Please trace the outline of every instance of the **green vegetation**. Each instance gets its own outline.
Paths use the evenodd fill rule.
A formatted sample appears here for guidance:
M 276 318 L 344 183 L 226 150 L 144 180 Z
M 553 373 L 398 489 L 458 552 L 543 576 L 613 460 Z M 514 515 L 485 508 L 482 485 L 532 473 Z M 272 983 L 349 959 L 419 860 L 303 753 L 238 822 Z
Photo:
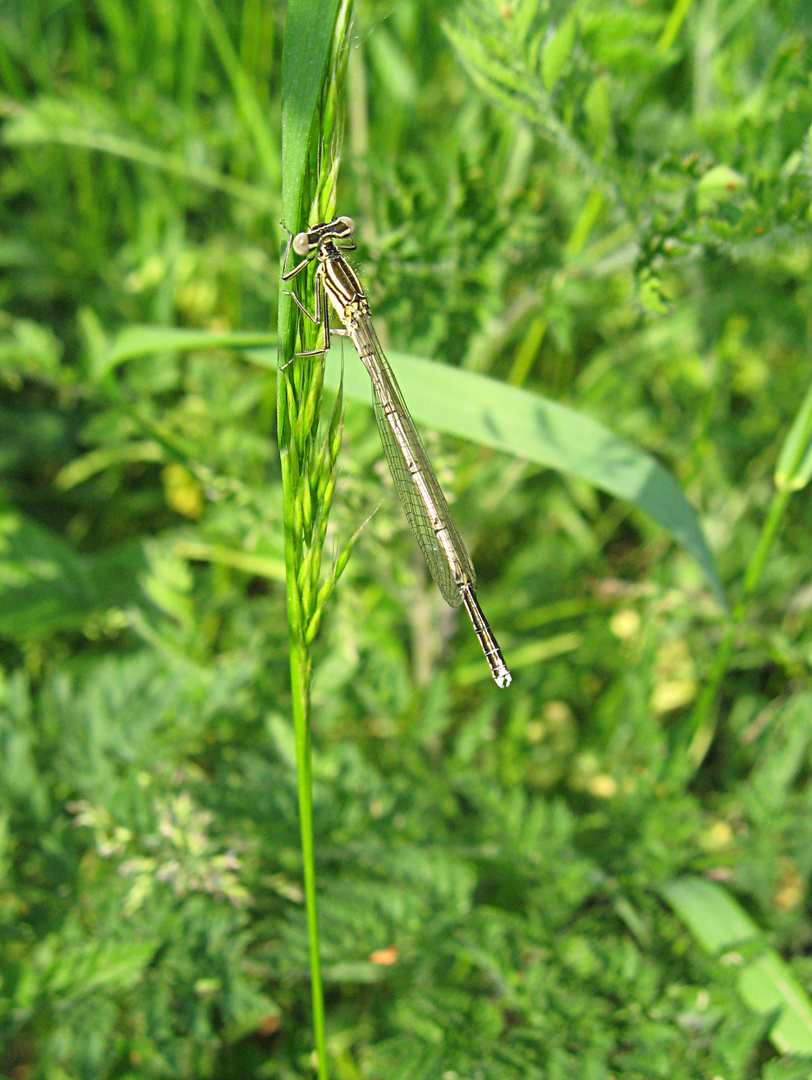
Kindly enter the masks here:
M 73 4 L 8 0 L 0 14 L 0 1073 L 16 1079 L 310 1077 L 317 1068 L 336 1080 L 807 1078 L 812 1070 L 811 542 L 812 21 L 806 0 L 449 0 L 358 3 L 349 50 L 343 49 L 338 0 L 291 0 L 288 12 L 257 0 Z M 358 221 L 357 263 L 381 333 L 479 570 L 479 595 L 515 677 L 509 691 L 496 690 L 470 630 L 431 584 L 384 470 L 364 373 L 350 348 L 276 369 L 305 328 L 280 292 L 281 218 L 293 231 L 333 209 Z

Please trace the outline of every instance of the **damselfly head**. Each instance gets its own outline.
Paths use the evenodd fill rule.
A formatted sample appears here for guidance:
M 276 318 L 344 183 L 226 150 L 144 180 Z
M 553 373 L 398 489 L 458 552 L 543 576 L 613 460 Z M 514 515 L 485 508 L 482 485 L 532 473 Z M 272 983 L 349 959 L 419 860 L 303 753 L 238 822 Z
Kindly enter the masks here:
M 292 242 L 293 251 L 299 256 L 306 256 L 318 248 L 324 241 L 348 239 L 353 235 L 355 228 L 354 220 L 349 217 L 343 216 L 335 219 L 331 222 L 313 226 L 310 230 L 301 232 L 295 235 Z
M 308 255 L 311 249 L 309 234 L 306 232 L 299 232 L 293 239 L 293 243 L 292 244 L 295 254 L 302 256 Z

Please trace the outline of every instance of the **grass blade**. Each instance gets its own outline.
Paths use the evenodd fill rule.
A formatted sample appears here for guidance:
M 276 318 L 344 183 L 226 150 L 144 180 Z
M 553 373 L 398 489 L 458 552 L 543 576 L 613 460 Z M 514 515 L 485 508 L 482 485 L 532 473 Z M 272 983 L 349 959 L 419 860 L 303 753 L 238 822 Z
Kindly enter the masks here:
M 704 949 L 713 954 L 728 954 L 728 959 L 742 966 L 737 981 L 740 994 L 750 1008 L 761 1015 L 778 1014 L 770 1030 L 770 1038 L 777 1050 L 782 1054 L 812 1055 L 812 1002 L 783 959 L 773 950 L 765 947 L 754 954 L 748 949 L 749 958 L 745 958 L 735 952 L 740 946 L 758 941 L 762 931 L 726 890 L 714 883 L 698 877 L 684 877 L 668 883 L 661 889 L 662 894 Z
M 589 417 L 530 392 L 500 383 L 484 376 L 392 352 L 392 361 L 415 420 L 434 430 L 449 433 L 581 478 L 640 509 L 670 533 L 696 559 L 717 599 L 725 605 L 724 592 L 697 517 L 671 474 L 648 453 L 621 439 Z M 344 389 L 347 397 L 368 403 L 369 394 L 362 366 L 351 363 L 344 372 Z M 327 366 L 324 385 L 336 390 L 339 376 L 332 364 Z
M 577 477 L 638 508 L 668 532 L 698 562 L 716 598 L 725 606 L 724 592 L 697 517 L 672 475 L 649 454 L 620 438 L 589 417 L 532 393 L 473 373 L 393 352 L 392 359 L 415 420 L 432 429 L 454 435 Z M 234 347 L 249 350 L 251 361 L 265 367 L 276 366 L 276 354 L 261 347 L 272 342 L 270 336 L 245 332 L 210 333 L 203 331 L 146 326 L 127 328 L 111 345 L 107 361 L 111 366 L 155 352 Z M 344 389 L 348 398 L 369 404 L 368 384 L 362 367 L 350 363 L 344 373 Z M 326 366 L 324 386 L 337 391 L 341 377 L 334 364 Z M 454 401 L 454 410 L 447 409 L 447 401 Z

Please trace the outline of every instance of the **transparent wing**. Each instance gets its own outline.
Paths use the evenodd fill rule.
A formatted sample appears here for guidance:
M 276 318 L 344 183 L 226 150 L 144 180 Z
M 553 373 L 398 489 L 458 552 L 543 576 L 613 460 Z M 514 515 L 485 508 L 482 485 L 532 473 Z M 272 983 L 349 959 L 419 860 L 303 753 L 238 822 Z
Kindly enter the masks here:
M 384 354 L 368 316 L 358 313 L 349 333 L 372 380 L 374 409 L 380 436 L 396 490 L 409 523 L 425 558 L 432 576 L 446 602 L 454 608 L 462 603 L 461 586 L 467 584 L 476 591 L 476 575 L 470 558 L 390 366 Z

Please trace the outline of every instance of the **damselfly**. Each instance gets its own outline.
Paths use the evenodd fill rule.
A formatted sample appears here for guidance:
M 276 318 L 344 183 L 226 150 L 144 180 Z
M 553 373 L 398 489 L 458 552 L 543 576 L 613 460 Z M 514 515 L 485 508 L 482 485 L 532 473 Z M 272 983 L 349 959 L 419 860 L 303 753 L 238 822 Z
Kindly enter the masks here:
M 302 312 L 314 323 L 323 327 L 324 347 L 298 355 L 319 355 L 329 348 L 331 333 L 350 337 L 372 381 L 374 413 L 394 484 L 407 518 L 441 594 L 453 608 L 464 604 L 498 687 L 508 687 L 512 679 L 495 639 L 476 598 L 476 575 L 471 560 L 392 371 L 373 328 L 368 301 L 357 276 L 344 257 L 344 253 L 355 249 L 353 219 L 341 216 L 330 223 L 318 224 L 289 238 L 282 273 L 283 280 L 290 280 L 317 259 L 315 313 L 311 315 L 294 294 L 290 294 Z M 330 329 L 328 299 L 341 322 L 341 329 Z M 303 260 L 288 270 L 291 248 Z

